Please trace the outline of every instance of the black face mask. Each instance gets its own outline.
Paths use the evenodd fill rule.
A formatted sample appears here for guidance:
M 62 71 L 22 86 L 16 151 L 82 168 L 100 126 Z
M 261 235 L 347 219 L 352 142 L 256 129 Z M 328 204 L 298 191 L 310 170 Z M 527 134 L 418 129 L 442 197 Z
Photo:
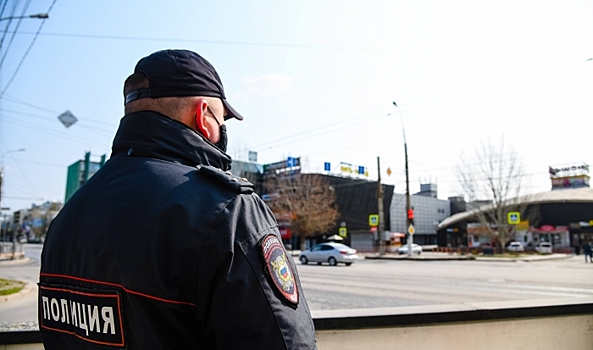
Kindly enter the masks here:
M 226 125 L 222 124 L 224 125 L 219 125 L 219 132 L 220 136 L 219 141 L 214 145 L 218 148 L 223 152 L 227 153 L 226 152 L 228 140 L 226 129 Z

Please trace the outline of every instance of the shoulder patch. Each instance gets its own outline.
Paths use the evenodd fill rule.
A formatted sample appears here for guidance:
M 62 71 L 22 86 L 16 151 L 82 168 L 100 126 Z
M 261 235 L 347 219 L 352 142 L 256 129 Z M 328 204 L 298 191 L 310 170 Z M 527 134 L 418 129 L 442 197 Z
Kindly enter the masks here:
M 290 264 L 289 264 L 286 252 L 282 243 L 278 237 L 274 235 L 268 235 L 261 239 L 259 244 L 266 270 L 273 284 L 285 299 L 294 306 L 298 305 L 299 300 L 298 289 L 296 285 L 295 275 Z
M 254 192 L 255 186 L 246 179 L 238 177 L 213 166 L 199 165 L 195 168 L 197 168 L 199 172 L 219 182 L 229 188 L 236 193 L 241 194 L 250 194 Z

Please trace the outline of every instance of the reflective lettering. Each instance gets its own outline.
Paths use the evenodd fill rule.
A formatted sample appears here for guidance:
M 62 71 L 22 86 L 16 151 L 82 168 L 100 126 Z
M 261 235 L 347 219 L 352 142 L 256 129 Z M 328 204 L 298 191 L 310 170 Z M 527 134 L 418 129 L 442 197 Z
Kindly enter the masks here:
M 72 322 L 71 324 L 75 326 L 78 326 L 78 323 L 77 318 L 78 320 L 76 309 L 76 302 L 70 301 L 70 313 L 72 317 Z
M 43 296 L 42 298 L 43 316 L 44 319 L 50 319 L 50 312 L 49 301 L 48 297 Z
M 102 316 L 104 323 L 103 333 L 107 335 L 107 330 L 110 325 L 111 330 L 111 334 L 115 334 L 115 329 L 113 312 L 113 308 L 111 307 L 102 307 L 101 312 L 102 312 Z
M 81 303 L 78 303 L 77 306 L 79 318 L 79 328 L 80 328 L 86 331 L 86 336 L 88 336 L 88 327 L 87 323 L 86 316 L 85 304 L 82 304 L 82 314 L 80 310 Z
M 58 301 L 54 298 L 52 298 L 50 303 L 51 307 L 51 314 L 54 321 L 58 321 L 60 315 L 59 314 L 59 308 Z M 55 308 L 54 307 L 55 305 Z M 55 310 L 55 313 L 54 311 Z
M 70 323 L 69 316 L 67 301 L 68 300 L 62 299 L 60 299 L 61 311 L 62 315 L 61 322 L 64 323 Z
M 89 325 L 89 330 L 92 331 L 95 329 L 95 323 L 96 325 L 96 332 L 100 332 L 100 326 L 99 322 L 98 307 L 95 305 L 91 310 L 91 305 L 88 305 Z

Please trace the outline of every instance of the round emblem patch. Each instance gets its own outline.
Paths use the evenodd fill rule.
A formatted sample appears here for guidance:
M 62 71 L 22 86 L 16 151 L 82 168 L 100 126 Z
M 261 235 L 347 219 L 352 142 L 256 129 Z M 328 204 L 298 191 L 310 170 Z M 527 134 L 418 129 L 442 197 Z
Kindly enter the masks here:
M 269 235 L 262 239 L 260 246 L 267 271 L 271 278 L 275 286 L 285 299 L 291 303 L 298 304 L 298 291 L 293 271 L 290 265 L 285 251 L 281 241 L 274 235 Z

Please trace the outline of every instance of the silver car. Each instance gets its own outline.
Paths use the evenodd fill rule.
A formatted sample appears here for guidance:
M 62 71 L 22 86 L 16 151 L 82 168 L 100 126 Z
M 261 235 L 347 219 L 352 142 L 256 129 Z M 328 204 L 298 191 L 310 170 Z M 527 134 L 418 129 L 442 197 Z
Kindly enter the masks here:
M 357 251 L 341 243 L 329 242 L 318 244 L 309 249 L 302 252 L 299 257 L 302 264 L 307 264 L 310 262 L 315 262 L 319 264 L 326 262 L 331 266 L 335 266 L 339 263 L 343 263 L 347 266 L 349 266 L 358 259 Z

